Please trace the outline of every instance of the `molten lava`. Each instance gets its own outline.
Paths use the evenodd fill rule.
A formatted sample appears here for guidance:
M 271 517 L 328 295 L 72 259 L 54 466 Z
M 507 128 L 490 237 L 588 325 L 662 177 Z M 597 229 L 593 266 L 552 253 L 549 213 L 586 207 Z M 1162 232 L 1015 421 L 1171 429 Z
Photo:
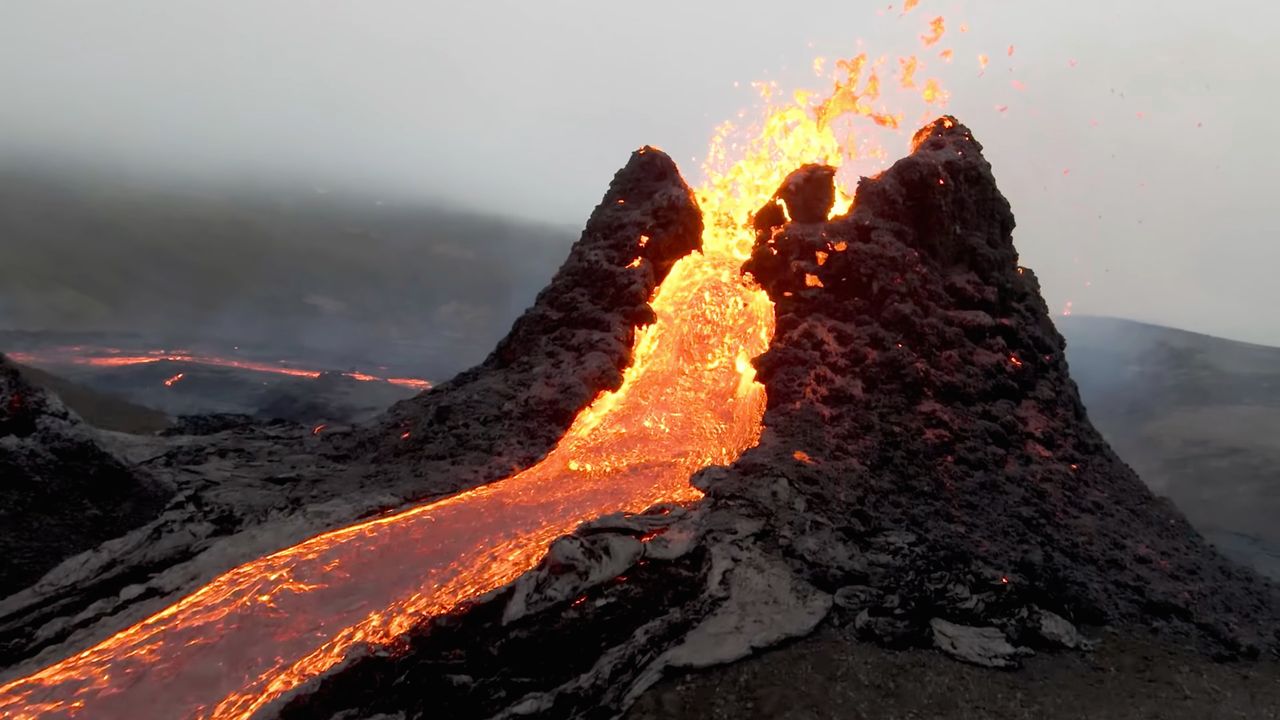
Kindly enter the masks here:
M 787 173 L 803 164 L 886 157 L 882 149 L 854 127 L 897 131 L 901 115 L 880 107 L 879 62 L 860 57 L 838 63 L 835 87 L 822 98 L 806 92 L 776 103 L 772 86 L 762 86 L 768 106 L 760 126 L 718 128 L 705 169 L 709 180 L 697 193 L 705 221 L 703 250 L 678 261 L 651 300 L 658 320 L 637 332 L 631 365 L 618 391 L 603 394 L 579 415 L 557 447 L 538 465 L 507 479 L 403 512 L 332 531 L 231 570 L 179 602 L 75 656 L 0 688 L 0 713 L 13 718 L 58 717 L 131 718 L 143 707 L 149 717 L 245 718 L 365 646 L 385 645 L 415 625 L 508 583 L 535 566 L 552 540 L 605 513 L 641 511 L 657 503 L 694 501 L 701 495 L 687 480 L 702 468 L 730 463 L 759 440 L 766 399 L 750 361 L 768 348 L 775 326 L 771 301 L 739 271 L 754 243 L 751 214 L 771 199 Z

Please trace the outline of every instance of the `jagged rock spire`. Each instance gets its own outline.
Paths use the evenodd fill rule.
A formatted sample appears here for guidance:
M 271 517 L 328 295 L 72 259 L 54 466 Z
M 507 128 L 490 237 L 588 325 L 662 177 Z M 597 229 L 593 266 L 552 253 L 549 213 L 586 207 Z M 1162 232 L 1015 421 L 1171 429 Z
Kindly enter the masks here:
M 341 448 L 350 454 L 373 446 L 392 472 L 450 477 L 456 489 L 494 480 L 535 463 L 561 438 L 579 412 L 602 391 L 618 389 L 631 358 L 635 329 L 655 320 L 649 300 L 676 260 L 701 247 L 702 219 L 694 194 L 667 153 L 648 146 L 636 150 L 618 173 L 555 276 L 483 363 L 415 398 L 398 403 L 381 423 L 356 438 L 365 448 Z

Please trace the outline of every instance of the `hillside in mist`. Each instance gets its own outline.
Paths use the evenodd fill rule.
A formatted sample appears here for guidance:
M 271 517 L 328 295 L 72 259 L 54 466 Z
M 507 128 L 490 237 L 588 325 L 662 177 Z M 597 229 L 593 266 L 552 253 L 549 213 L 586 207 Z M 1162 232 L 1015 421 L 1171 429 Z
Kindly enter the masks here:
M 170 343 L 215 338 L 237 344 L 284 348 L 321 355 L 330 363 L 349 358 L 402 364 L 420 376 L 441 378 L 480 359 L 560 263 L 578 231 L 487 214 L 328 193 L 324 189 L 160 188 L 100 176 L 12 170 L 0 171 L 0 227 L 5 259 L 0 265 L 0 330 L 101 331 L 159 337 Z
M 1171 498 L 1204 535 L 1229 556 L 1252 563 L 1266 574 L 1280 578 L 1280 441 L 1280 348 L 1253 345 L 1165 327 L 1109 318 L 1069 317 L 1056 320 L 1068 342 L 1068 359 L 1091 419 L 1115 449 L 1158 494 Z

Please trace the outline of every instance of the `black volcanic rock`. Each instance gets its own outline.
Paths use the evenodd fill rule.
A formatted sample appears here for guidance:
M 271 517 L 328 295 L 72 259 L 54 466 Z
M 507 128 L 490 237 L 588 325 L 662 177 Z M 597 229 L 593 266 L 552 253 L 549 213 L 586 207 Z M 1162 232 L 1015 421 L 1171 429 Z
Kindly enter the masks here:
M 807 164 L 789 174 L 773 198 L 753 215 L 752 222 L 759 244 L 769 244 L 772 234 L 787 224 L 788 218 L 797 223 L 818 223 L 826 220 L 834 204 L 835 198 L 835 168 L 827 165 Z
M 659 150 L 647 146 L 633 153 L 628 163 L 619 172 L 559 271 L 484 363 L 427 392 L 397 404 L 372 430 L 359 436 L 357 441 L 376 449 L 378 461 L 396 465 L 395 471 L 452 478 L 454 488 L 499 478 L 536 462 L 560 439 L 578 413 L 602 391 L 617 389 L 630 359 L 635 329 L 655 320 L 648 301 L 675 261 L 701 246 L 702 218 L 694 196 L 670 158 Z
M 0 528 L 0 599 L 30 584 L 64 558 L 87 549 L 158 516 L 171 490 L 137 473 L 97 444 L 88 428 L 54 396 L 24 380 L 17 367 L 0 354 Z
M 796 223 L 817 223 L 825 221 L 834 204 L 835 198 L 835 189 L 834 180 L 836 169 L 828 165 L 808 164 L 791 173 L 784 181 L 776 196 L 780 200 L 785 204 L 792 221 Z

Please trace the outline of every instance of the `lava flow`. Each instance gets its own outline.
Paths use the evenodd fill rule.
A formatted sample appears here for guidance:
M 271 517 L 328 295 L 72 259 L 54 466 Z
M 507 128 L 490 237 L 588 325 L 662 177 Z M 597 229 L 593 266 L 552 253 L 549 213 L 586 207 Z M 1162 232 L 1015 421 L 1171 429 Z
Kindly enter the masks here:
M 703 249 L 677 262 L 651 300 L 658 320 L 637 332 L 632 362 L 618 391 L 600 395 L 575 421 L 557 447 L 538 465 L 507 479 L 400 513 L 329 532 L 227 572 L 183 600 L 73 657 L 0 688 L 0 711 L 7 717 L 135 718 L 142 707 L 151 718 L 247 718 L 278 697 L 337 664 L 359 647 L 384 645 L 417 624 L 508 583 L 535 566 L 551 542 L 587 520 L 618 511 L 641 511 L 657 503 L 696 500 L 701 494 L 687 483 L 692 474 L 710 465 L 730 463 L 759 440 L 766 397 L 749 360 L 767 349 L 773 335 L 773 303 L 739 271 L 753 244 L 752 213 L 768 202 L 787 173 L 806 162 L 836 163 L 858 155 L 848 121 L 871 117 L 871 127 L 895 131 L 894 116 L 873 106 L 879 97 L 875 66 L 864 58 L 838 64 L 843 74 L 825 100 L 806 95 L 769 106 L 762 124 L 746 130 L 725 126 L 718 131 L 706 169 L 709 179 L 698 195 L 705 222 Z

